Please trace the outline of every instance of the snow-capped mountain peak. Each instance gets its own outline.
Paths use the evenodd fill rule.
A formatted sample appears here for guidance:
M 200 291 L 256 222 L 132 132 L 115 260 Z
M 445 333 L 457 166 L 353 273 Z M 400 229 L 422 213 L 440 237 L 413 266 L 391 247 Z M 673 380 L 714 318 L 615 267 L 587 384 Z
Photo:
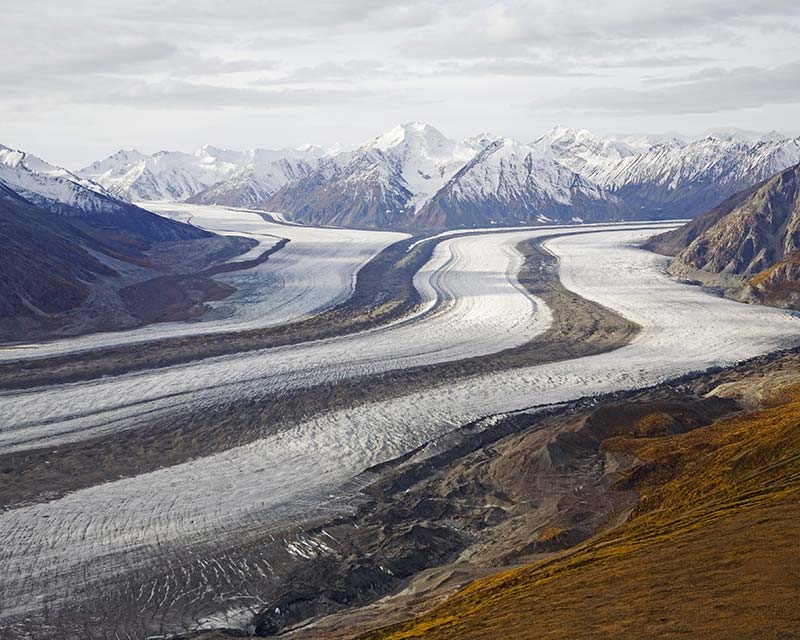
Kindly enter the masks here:
M 408 206 L 416 210 L 431 196 L 442 187 L 455 172 L 475 155 L 476 149 L 446 137 L 436 127 L 418 122 L 413 122 L 399 125 L 371 140 L 358 150 L 355 154 L 368 156 L 375 166 L 368 167 L 373 176 L 377 171 L 389 181 L 398 180 L 411 195 Z
M 554 158 L 574 171 L 582 175 L 586 175 L 619 162 L 623 158 L 635 155 L 637 151 L 624 142 L 613 138 L 606 138 L 600 137 L 585 129 L 575 129 L 561 126 L 557 126 L 535 140 L 531 146 L 551 151 Z
M 76 175 L 64 168 L 53 165 L 32 154 L 0 145 L 0 181 L 33 203 L 48 209 L 64 213 L 91 212 L 100 210 L 109 211 L 116 210 L 121 203 L 115 200 L 111 196 L 101 185 Z
M 502 136 L 500 136 L 490 132 L 482 132 L 480 133 L 462 140 L 462 144 L 467 147 L 472 149 L 477 152 L 481 150 Z
M 449 141 L 439 130 L 432 126 L 419 122 L 409 122 L 397 126 L 367 142 L 362 148 L 366 150 L 373 149 L 388 151 L 403 145 L 411 145 L 419 147 L 429 147 L 446 146 Z
M 439 228 L 496 224 L 512 224 L 622 217 L 626 211 L 624 205 L 616 198 L 555 160 L 548 146 L 523 144 L 505 136 L 492 142 L 475 155 L 419 212 L 416 220 L 420 226 Z
M 103 184 L 112 194 L 132 200 L 167 199 L 278 210 L 307 223 L 376 226 L 414 224 L 426 216 L 418 216 L 434 199 L 444 210 L 446 202 L 484 203 L 491 209 L 502 204 L 508 211 L 496 210 L 495 219 L 530 220 L 531 211 L 550 211 L 546 219 L 568 219 L 565 207 L 585 221 L 594 215 L 584 207 L 593 206 L 616 217 L 629 214 L 649 218 L 691 215 L 719 203 L 722 199 L 800 161 L 800 140 L 786 138 L 777 132 L 754 135 L 750 132 L 718 130 L 689 143 L 676 134 L 657 136 L 599 136 L 586 129 L 557 126 L 528 144 L 484 133 L 458 141 L 447 137 L 439 129 L 419 121 L 395 126 L 353 150 L 333 151 L 312 143 L 289 149 L 253 149 L 238 152 L 208 145 L 193 154 L 166 151 L 147 156 L 134 150 L 121 151 L 84 169 L 80 175 Z M 487 221 L 476 212 L 475 221 Z

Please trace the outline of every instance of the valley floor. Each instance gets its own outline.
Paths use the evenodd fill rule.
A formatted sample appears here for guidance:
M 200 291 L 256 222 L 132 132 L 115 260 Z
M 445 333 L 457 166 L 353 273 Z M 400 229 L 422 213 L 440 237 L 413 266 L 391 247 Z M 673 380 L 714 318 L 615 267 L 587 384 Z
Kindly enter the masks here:
M 397 582 L 431 565 L 451 562 L 471 535 L 449 522 L 421 527 L 394 514 L 401 527 L 361 543 L 351 524 L 370 506 L 384 464 L 396 459 L 423 463 L 433 455 L 506 424 L 500 414 L 541 407 L 550 420 L 554 405 L 589 396 L 641 388 L 799 344 L 800 319 L 787 312 L 736 304 L 673 281 L 663 273 L 664 259 L 635 247 L 657 227 L 611 225 L 588 229 L 531 229 L 440 238 L 413 280 L 419 303 L 402 318 L 356 333 L 82 381 L 0 393 L 2 471 L 9 476 L 45 479 L 23 504 L 6 492 L 0 526 L 4 546 L 0 560 L 0 624 L 8 637 L 127 638 L 212 627 L 260 625 L 264 633 L 340 607 L 342 595 L 355 591 L 364 603 L 398 586 Z M 544 360 L 535 354 L 554 345 L 519 351 L 550 333 L 569 335 L 580 323 L 555 309 L 569 298 L 565 292 L 607 312 L 596 315 L 597 325 L 584 327 L 587 342 L 602 332 L 625 337 L 612 352 L 601 340 L 591 352 L 553 349 Z M 562 290 L 535 289 L 536 274 L 523 269 L 535 263 L 547 270 L 548 261 L 531 262 L 517 249 L 534 238 L 557 257 Z M 586 539 L 602 521 L 625 514 L 634 504 L 631 492 L 607 499 L 588 521 L 551 538 Z M 44 493 L 50 466 L 70 451 L 75 476 L 91 466 L 95 484 Z M 379 541 L 408 555 L 351 573 L 340 557 L 365 558 L 359 545 Z M 489 528 L 506 521 L 502 494 L 487 496 L 456 486 L 466 500 L 479 495 L 482 513 L 469 515 Z M 113 465 L 113 441 L 127 442 L 131 457 L 164 451 L 164 468 Z M 319 575 L 343 580 L 343 591 L 319 597 Z M 274 604 L 299 589 L 302 595 L 290 603 Z M 554 495 L 568 495 L 572 485 L 561 483 Z M 170 441 L 186 449 L 171 459 Z M 583 472 L 591 479 L 596 463 L 589 459 Z M 337 535 L 336 526 L 349 524 L 347 536 Z M 435 498 L 423 508 L 439 509 Z

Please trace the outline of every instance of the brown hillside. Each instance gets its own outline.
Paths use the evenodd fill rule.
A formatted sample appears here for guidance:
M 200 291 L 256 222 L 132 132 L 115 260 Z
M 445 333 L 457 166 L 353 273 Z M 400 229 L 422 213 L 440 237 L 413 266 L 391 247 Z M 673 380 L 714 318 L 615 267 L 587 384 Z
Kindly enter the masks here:
M 605 449 L 633 453 L 643 462 L 620 480 L 620 488 L 633 488 L 641 493 L 641 503 L 628 523 L 546 561 L 479 580 L 415 620 L 359 636 L 360 640 L 525 638 L 540 639 L 620 638 L 641 639 L 697 638 L 726 640 L 796 638 L 800 629 L 800 558 L 796 544 L 800 521 L 800 387 L 793 387 L 765 408 L 728 417 L 686 433 L 662 436 L 660 416 L 643 417 L 637 437 L 611 437 L 604 442 Z

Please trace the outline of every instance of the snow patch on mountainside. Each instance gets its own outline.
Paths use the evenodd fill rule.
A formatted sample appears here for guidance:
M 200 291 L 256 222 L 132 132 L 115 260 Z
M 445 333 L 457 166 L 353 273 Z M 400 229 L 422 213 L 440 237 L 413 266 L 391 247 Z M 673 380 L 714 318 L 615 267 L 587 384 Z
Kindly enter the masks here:
M 80 175 L 100 183 L 115 195 L 130 201 L 182 201 L 214 187 L 210 200 L 216 195 L 251 187 L 254 194 L 271 194 L 288 180 L 294 179 L 296 173 L 279 165 L 305 163 L 313 165 L 328 152 L 316 145 L 305 145 L 296 149 L 271 150 L 258 148 L 244 151 L 230 150 L 206 145 L 193 154 L 174 151 L 161 151 L 148 156 L 135 150 L 122 150 L 81 170 Z M 225 184 L 228 179 L 232 181 L 229 185 Z
M 75 213 L 79 210 L 88 213 L 96 211 L 114 211 L 123 209 L 124 205 L 114 199 L 101 185 L 76 175 L 66 169 L 51 164 L 31 154 L 0 145 L 0 181 L 28 200 L 39 206 L 62 213 Z
M 379 172 L 387 181 L 396 176 L 401 179 L 404 187 L 412 194 L 406 206 L 416 211 L 423 205 L 425 201 L 439 190 L 455 172 L 475 155 L 476 148 L 446 138 L 439 130 L 431 126 L 417 122 L 413 122 L 398 126 L 370 141 L 360 149 L 361 153 L 368 155 L 375 164 L 368 171 Z
M 556 160 L 550 148 L 542 144 L 525 145 L 508 138 L 501 138 L 487 146 L 459 171 L 420 213 L 420 223 L 429 227 L 442 228 L 454 225 L 505 224 L 581 220 L 598 215 L 621 217 L 625 208 L 609 193 Z

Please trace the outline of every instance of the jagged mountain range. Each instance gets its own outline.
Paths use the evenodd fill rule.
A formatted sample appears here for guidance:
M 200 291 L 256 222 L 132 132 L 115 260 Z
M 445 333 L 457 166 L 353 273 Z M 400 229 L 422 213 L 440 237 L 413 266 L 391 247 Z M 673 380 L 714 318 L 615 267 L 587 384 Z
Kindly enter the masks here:
M 765 181 L 734 196 L 678 229 L 652 238 L 646 247 L 663 254 L 675 256 L 668 270 L 674 275 L 721 287 L 731 296 L 742 300 L 753 301 L 800 309 L 800 165 L 795 165 L 778 173 Z
M 630 213 L 624 202 L 606 190 L 553 159 L 550 153 L 542 153 L 533 146 L 520 144 L 508 138 L 501 138 L 483 148 L 438 191 L 426 203 L 412 221 L 418 226 L 432 229 L 471 226 L 546 223 L 560 221 L 590 221 L 623 219 Z
M 121 151 L 78 172 L 79 177 L 99 183 L 112 194 L 131 200 L 179 200 L 277 211 L 298 222 L 329 225 L 432 229 L 472 226 L 582 220 L 653 219 L 693 216 L 800 160 L 800 140 L 773 132 L 761 138 L 723 130 L 690 143 L 676 137 L 602 138 L 588 131 L 557 127 L 527 144 L 484 133 L 461 141 L 449 139 L 432 126 L 416 122 L 400 125 L 353 150 L 337 152 L 310 145 L 296 149 L 232 151 L 207 146 L 194 154 L 161 151 L 148 157 L 135 151 Z

